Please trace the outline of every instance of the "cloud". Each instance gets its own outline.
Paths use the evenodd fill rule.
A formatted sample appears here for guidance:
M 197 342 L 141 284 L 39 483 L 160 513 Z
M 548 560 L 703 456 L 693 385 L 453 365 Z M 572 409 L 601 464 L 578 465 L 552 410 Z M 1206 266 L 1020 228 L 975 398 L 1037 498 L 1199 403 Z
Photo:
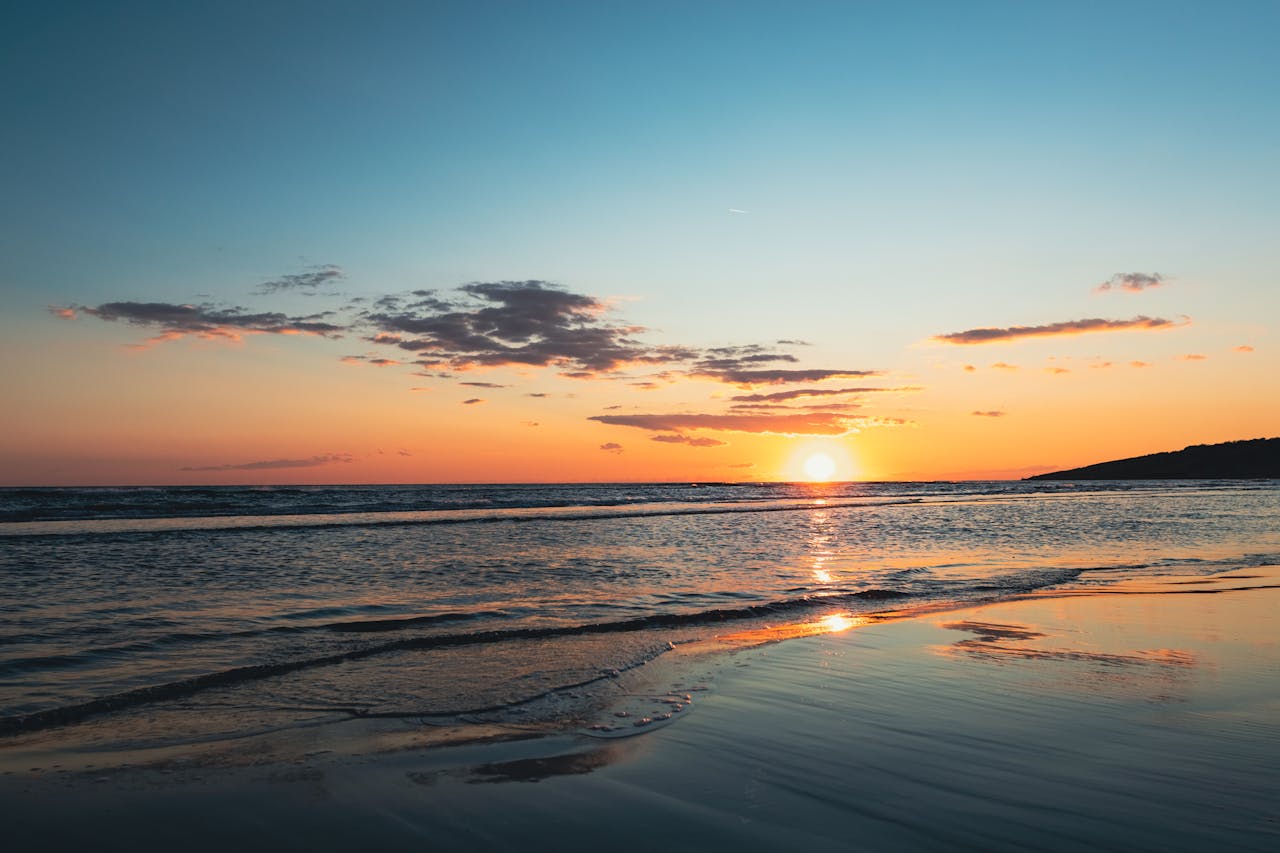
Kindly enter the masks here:
M 690 430 L 706 430 L 784 435 L 842 435 L 856 431 L 863 426 L 901 424 L 898 420 L 851 416 L 833 412 L 807 412 L 782 414 L 647 414 L 591 416 L 590 420 L 610 425 L 625 426 L 653 431 L 681 433 Z
M 418 299 L 408 303 L 393 296 L 378 301 L 379 309 L 362 317 L 387 342 L 422 355 L 427 366 L 446 366 L 455 370 L 516 365 L 564 367 L 592 373 L 609 372 L 635 362 L 660 363 L 691 355 L 692 351 L 674 351 L 646 346 L 633 339 L 642 327 L 614 325 L 602 319 L 608 306 L 592 296 L 569 292 L 543 281 L 472 283 L 457 289 L 458 297 L 443 299 L 423 290 L 415 293 Z
M 368 355 L 348 355 L 340 358 L 339 362 L 350 364 L 362 364 L 367 363 L 379 367 L 400 366 L 405 362 L 387 358 Z
M 482 404 L 486 402 L 486 400 L 479 398 L 470 398 L 462 401 L 462 405 L 469 405 Z
M 653 436 L 651 440 L 656 442 L 684 444 L 695 447 L 708 447 L 725 446 L 726 442 L 707 437 L 697 437 L 679 434 Z
M 507 385 L 489 382 L 477 381 L 464 381 L 459 383 L 460 385 L 465 386 L 481 388 L 494 389 L 507 388 Z
M 1197 361 L 1206 360 L 1208 356 L 1198 353 L 1180 355 L 1180 359 L 1186 361 Z
M 1094 292 L 1108 292 L 1114 290 L 1119 290 L 1136 293 L 1164 284 L 1166 277 L 1159 273 L 1148 273 L 1134 272 L 1130 273 L 1118 273 L 1096 287 Z
M 775 342 L 779 345 L 802 346 L 813 346 L 810 342 L 798 339 L 780 339 Z
M 64 320 L 71 320 L 76 318 L 76 312 L 74 307 L 66 306 L 47 306 L 48 312 Z
M 322 285 L 339 281 L 346 278 L 342 268 L 336 265 L 328 264 L 309 267 L 306 272 L 282 276 L 262 283 L 256 288 L 255 293 L 265 295 L 290 290 L 313 290 Z
M 992 418 L 1004 417 L 1006 413 L 998 410 L 990 410 L 986 411 L 976 411 L 970 412 L 974 416 Z
M 1167 319 L 1139 316 L 1129 320 L 1113 320 L 1094 318 L 1060 322 L 1037 326 L 1023 326 L 979 328 L 936 336 L 932 340 L 944 343 L 967 345 L 1008 341 L 1034 337 L 1073 335 L 1095 332 L 1137 330 L 1147 331 L 1168 329 L 1186 325 L 1189 320 L 1178 323 Z
M 741 463 L 731 464 L 726 467 L 737 469 L 747 469 L 755 467 L 755 463 L 746 462 L 748 463 Z
M 408 296 L 388 296 L 376 301 L 372 310 L 361 313 L 357 319 L 372 330 L 367 340 L 417 353 L 417 364 L 428 369 L 470 370 L 479 368 L 521 366 L 560 368 L 560 376 L 577 379 L 600 379 L 637 365 L 668 367 L 658 378 L 693 376 L 742 385 L 815 381 L 835 377 L 861 377 L 879 375 L 879 371 L 773 369 L 769 365 L 798 362 L 796 356 L 758 344 L 706 347 L 649 344 L 639 338 L 646 328 L 609 321 L 607 303 L 594 297 L 569 291 L 540 280 L 471 283 L 444 295 L 419 290 Z M 654 382 L 640 387 L 658 387 Z
M 995 362 L 990 365 L 991 368 L 1009 371 L 1015 371 L 1020 368 L 1016 365 L 1011 364 L 1004 362 Z
M 336 338 L 347 329 L 343 326 L 319 320 L 324 314 L 294 317 L 277 312 L 248 313 L 242 308 L 220 308 L 207 304 L 199 305 L 125 301 L 105 303 L 95 307 L 79 306 L 74 310 L 106 321 L 159 329 L 160 333 L 147 342 L 154 343 L 176 339 L 189 335 L 210 339 L 219 338 L 238 340 L 245 334 L 305 334 Z
M 1128 366 L 1135 368 L 1143 368 L 1152 367 L 1153 365 L 1148 362 L 1135 360 L 1130 362 Z
M 978 369 L 973 364 L 967 364 L 963 366 L 964 371 L 969 372 L 974 372 Z
M 336 454 L 324 454 L 302 459 L 282 459 L 258 461 L 243 463 L 231 463 L 207 466 L 188 466 L 178 469 L 184 471 L 215 471 L 283 469 L 313 467 L 339 463 L 350 463 L 354 461 L 354 457 L 348 453 L 338 453 Z
M 624 450 L 623 446 L 617 443 L 611 442 L 599 445 L 599 450 L 616 454 L 621 454 Z
M 809 388 L 763 394 L 738 395 L 729 398 L 733 401 L 743 403 L 772 403 L 812 397 L 823 397 L 880 392 L 903 391 L 910 391 L 921 390 L 914 387 L 894 388 L 872 387 L 850 387 L 837 389 L 819 389 Z
M 399 449 L 397 452 L 399 456 L 409 457 L 413 455 L 411 452 L 405 449 Z
M 1233 352 L 1246 353 L 1250 353 L 1254 352 L 1254 347 L 1247 345 L 1241 345 L 1233 348 Z
M 530 392 L 525 394 L 525 396 L 533 398 L 545 398 L 549 397 L 549 394 L 542 392 Z
M 812 369 L 736 369 L 696 370 L 689 374 L 696 377 L 711 378 L 725 383 L 746 387 L 761 385 L 776 385 L 820 381 L 833 378 L 862 378 L 882 375 L 883 371 L 873 370 Z
M 1060 375 L 1070 373 L 1071 369 L 1059 367 L 1050 366 L 1044 368 L 1044 371 L 1054 375 Z

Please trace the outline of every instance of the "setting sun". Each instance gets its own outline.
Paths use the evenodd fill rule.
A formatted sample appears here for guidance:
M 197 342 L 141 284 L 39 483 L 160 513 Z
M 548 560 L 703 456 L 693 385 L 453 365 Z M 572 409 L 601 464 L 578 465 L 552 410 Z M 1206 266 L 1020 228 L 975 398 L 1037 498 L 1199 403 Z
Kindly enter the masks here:
M 812 481 L 821 482 L 829 481 L 836 470 L 836 463 L 831 457 L 824 453 L 816 453 L 806 458 L 803 467 L 806 478 Z

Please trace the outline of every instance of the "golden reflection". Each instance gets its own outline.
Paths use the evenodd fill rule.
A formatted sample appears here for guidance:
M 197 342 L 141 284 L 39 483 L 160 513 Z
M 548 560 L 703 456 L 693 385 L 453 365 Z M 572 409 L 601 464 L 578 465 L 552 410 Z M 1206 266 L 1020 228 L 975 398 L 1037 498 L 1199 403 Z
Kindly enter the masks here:
M 815 621 L 759 628 L 721 636 L 716 641 L 726 643 L 749 645 L 761 644 L 816 635 L 841 632 L 872 623 L 876 619 L 846 613 L 830 614 Z
M 824 627 L 826 632 L 833 633 L 844 631 L 853 627 L 856 623 L 846 615 L 842 614 L 832 614 L 822 618 L 821 623 Z
M 831 584 L 834 579 L 830 571 L 825 568 L 826 563 L 830 561 L 833 555 L 831 548 L 832 538 L 830 512 L 823 510 L 812 512 L 809 520 L 810 530 L 807 545 L 812 555 L 810 569 L 813 579 L 820 584 Z M 814 503 L 823 503 L 822 500 Z

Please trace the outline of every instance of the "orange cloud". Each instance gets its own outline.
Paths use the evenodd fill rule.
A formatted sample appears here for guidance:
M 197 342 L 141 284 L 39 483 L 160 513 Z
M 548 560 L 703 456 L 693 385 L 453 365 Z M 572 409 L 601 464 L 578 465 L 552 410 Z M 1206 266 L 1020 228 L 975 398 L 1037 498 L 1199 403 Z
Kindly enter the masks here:
M 599 415 L 588 419 L 606 424 L 632 427 L 646 430 L 679 433 L 689 430 L 705 430 L 784 435 L 842 435 L 857 431 L 860 427 L 874 424 L 885 425 L 901 424 L 900 420 L 850 416 L 832 412 L 809 412 L 785 414 L 671 414 Z
M 883 371 L 873 370 L 812 369 L 727 369 L 723 370 L 697 370 L 689 374 L 696 377 L 711 378 L 725 383 L 747 388 L 758 385 L 775 385 L 819 381 L 835 378 L 862 378 L 882 375 Z
M 743 403 L 775 403 L 798 399 L 813 397 L 822 397 L 879 392 L 892 392 L 915 391 L 922 390 L 918 387 L 885 388 L 881 387 L 849 387 L 837 389 L 819 389 L 809 388 L 763 394 L 738 395 L 729 398 L 733 401 Z
M 695 447 L 710 447 L 725 446 L 726 442 L 707 437 L 697 437 L 680 434 L 673 434 L 669 435 L 658 435 L 651 438 L 652 441 L 665 443 L 677 443 L 684 444 Z
M 1139 330 L 1144 331 L 1162 330 L 1186 325 L 1190 320 L 1179 323 L 1166 319 L 1140 316 L 1129 320 L 1112 320 L 1096 318 L 1067 321 L 1035 326 L 987 327 L 935 336 L 931 340 L 943 343 L 966 345 L 993 343 L 1036 337 L 1074 335 L 1094 332 Z

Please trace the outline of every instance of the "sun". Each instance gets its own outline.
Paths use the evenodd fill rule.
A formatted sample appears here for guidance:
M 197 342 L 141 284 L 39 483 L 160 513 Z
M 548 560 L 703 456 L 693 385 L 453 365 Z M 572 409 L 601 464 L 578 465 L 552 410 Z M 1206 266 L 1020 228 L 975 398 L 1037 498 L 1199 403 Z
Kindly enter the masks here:
M 830 456 L 824 453 L 813 453 L 806 458 L 803 464 L 803 470 L 808 480 L 815 482 L 826 482 L 830 480 L 837 469 L 837 464 Z

